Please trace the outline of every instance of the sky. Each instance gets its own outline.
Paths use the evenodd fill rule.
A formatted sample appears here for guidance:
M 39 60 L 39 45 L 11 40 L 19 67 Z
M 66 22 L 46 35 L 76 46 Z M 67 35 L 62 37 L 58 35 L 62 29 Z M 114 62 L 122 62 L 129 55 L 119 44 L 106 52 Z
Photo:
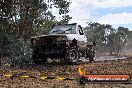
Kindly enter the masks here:
M 120 26 L 126 27 L 130 29 L 131 31 L 132 29 L 132 0 L 70 0 L 73 2 L 70 5 L 70 9 L 69 7 L 70 12 L 67 14 L 70 15 L 72 17 L 72 21 L 71 19 L 70 23 L 76 23 L 81 24 L 84 28 L 87 24 L 86 23 L 91 21 L 94 22 L 98 22 L 102 24 L 109 24 L 113 26 L 114 28 L 118 28 Z M 54 10 L 52 11 L 54 15 L 55 15 L 58 20 L 59 20 L 59 16 L 60 17 L 57 10 Z

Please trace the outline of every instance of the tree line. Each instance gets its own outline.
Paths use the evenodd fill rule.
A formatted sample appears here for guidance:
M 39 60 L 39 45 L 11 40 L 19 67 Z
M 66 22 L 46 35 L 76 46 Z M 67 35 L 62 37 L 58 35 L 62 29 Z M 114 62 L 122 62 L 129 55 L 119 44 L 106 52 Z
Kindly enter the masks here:
M 84 28 L 87 36 L 88 37 L 88 41 L 92 41 L 97 43 L 96 50 L 101 53 L 109 53 L 110 55 L 114 54 L 118 55 L 119 53 L 128 54 L 132 52 L 132 30 L 127 29 L 129 28 L 121 27 L 121 26 L 116 29 L 111 26 L 113 25 L 105 24 L 101 24 L 97 22 L 91 22 L 87 23 L 88 25 Z

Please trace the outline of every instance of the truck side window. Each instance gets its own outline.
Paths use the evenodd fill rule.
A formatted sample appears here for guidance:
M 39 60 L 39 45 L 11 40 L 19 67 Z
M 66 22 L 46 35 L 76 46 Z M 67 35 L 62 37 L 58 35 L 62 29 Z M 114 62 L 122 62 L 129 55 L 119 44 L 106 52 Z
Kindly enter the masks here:
M 78 27 L 79 33 L 80 35 L 84 35 L 83 29 L 82 28 L 80 24 Z

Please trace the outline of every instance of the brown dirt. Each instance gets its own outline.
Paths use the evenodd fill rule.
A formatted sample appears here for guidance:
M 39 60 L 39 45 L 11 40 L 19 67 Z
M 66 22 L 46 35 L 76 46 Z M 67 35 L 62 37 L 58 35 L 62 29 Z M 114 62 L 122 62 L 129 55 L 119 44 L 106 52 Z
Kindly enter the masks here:
M 29 78 L 13 78 L 13 79 L 6 77 L 0 77 L 0 88 L 132 88 L 132 84 L 86 84 L 85 86 L 81 86 L 78 84 L 77 84 L 76 80 L 67 80 L 63 81 L 57 80 L 52 80 L 48 79 L 44 80 Z M 64 66 L 58 65 L 51 65 L 53 66 L 47 65 L 40 65 L 36 66 L 27 66 L 21 67 L 17 66 L 13 67 L 1 67 L 0 72 L 0 74 L 6 73 L 17 74 L 23 74 L 37 76 L 42 76 L 40 75 L 49 76 L 54 76 L 65 77 L 69 77 L 76 78 L 78 73 L 77 71 L 78 65 L 62 65 Z M 111 61 L 98 61 L 90 63 L 84 63 L 80 64 L 86 69 L 86 74 L 130 74 L 130 75 L 132 79 L 132 58 L 130 57 L 125 60 Z

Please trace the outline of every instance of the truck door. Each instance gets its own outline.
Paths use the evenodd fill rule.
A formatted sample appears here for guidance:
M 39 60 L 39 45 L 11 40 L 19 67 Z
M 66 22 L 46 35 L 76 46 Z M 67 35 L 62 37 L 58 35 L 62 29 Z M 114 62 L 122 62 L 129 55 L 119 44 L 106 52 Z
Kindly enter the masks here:
M 87 39 L 84 32 L 83 28 L 79 25 L 77 29 L 78 31 L 78 37 L 79 47 L 81 51 L 86 51 L 86 47 Z

